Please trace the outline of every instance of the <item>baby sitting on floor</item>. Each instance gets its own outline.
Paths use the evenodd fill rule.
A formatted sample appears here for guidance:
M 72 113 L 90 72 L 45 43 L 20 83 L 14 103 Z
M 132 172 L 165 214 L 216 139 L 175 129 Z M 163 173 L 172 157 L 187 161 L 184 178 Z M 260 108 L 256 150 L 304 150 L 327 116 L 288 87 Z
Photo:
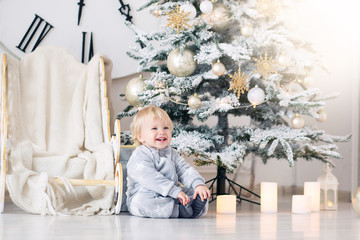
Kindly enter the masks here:
M 150 106 L 139 111 L 132 122 L 131 131 L 135 144 L 139 145 L 132 154 L 127 165 L 127 205 L 130 213 L 137 216 L 156 218 L 197 218 L 206 214 L 208 206 L 207 200 L 211 195 L 210 191 L 205 185 L 204 180 L 197 171 L 186 162 L 174 149 L 169 146 L 172 138 L 172 132 L 173 126 L 171 120 L 166 112 L 158 107 Z

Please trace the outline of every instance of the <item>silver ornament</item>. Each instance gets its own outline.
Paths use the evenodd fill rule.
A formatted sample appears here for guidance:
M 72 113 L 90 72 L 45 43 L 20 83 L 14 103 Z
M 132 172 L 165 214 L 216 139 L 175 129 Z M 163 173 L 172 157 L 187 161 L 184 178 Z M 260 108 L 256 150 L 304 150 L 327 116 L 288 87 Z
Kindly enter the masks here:
M 126 86 L 125 91 L 125 97 L 128 103 L 133 106 L 137 106 L 141 105 L 138 94 L 142 92 L 145 88 L 146 86 L 143 79 L 141 75 L 138 77 L 136 77 L 130 80 Z
M 201 100 L 198 96 L 197 98 L 197 94 L 193 94 L 195 95 L 189 97 L 188 104 L 190 108 L 195 109 L 199 108 L 201 105 Z
M 213 10 L 213 5 L 211 1 L 207 0 L 202 0 L 204 1 L 201 1 L 200 5 L 200 9 L 202 12 L 207 14 L 212 12 Z
M 327 114 L 324 110 L 320 110 L 319 112 L 318 110 L 318 115 L 319 115 L 317 119 L 317 121 L 321 122 L 325 122 L 327 119 Z
M 248 101 L 254 106 L 258 105 L 264 102 L 265 98 L 265 92 L 260 88 L 256 85 L 254 88 L 250 89 L 247 95 Z
M 220 3 L 215 3 L 213 7 L 213 10 L 211 14 L 210 19 L 211 25 L 213 30 L 218 31 L 224 30 L 228 25 L 229 27 L 229 23 L 231 19 L 231 15 L 229 9 L 224 4 Z
M 241 28 L 241 34 L 246 37 L 248 37 L 252 35 L 253 35 L 253 29 L 251 25 L 249 24 L 245 25 L 245 26 Z
M 303 117 L 298 114 L 296 114 L 296 116 L 292 118 L 291 123 L 292 127 L 296 129 L 300 129 L 304 127 L 305 123 L 305 121 Z
M 226 70 L 224 65 L 219 61 L 218 61 L 212 65 L 212 71 L 215 75 L 220 76 L 224 74 Z
M 354 209 L 358 214 L 359 216 L 360 214 L 360 187 L 358 187 L 355 191 L 352 196 L 352 205 Z
M 193 51 L 187 48 L 184 49 L 183 53 L 181 53 L 180 48 L 175 48 L 177 49 L 172 50 L 168 56 L 167 61 L 167 66 L 170 72 L 171 73 L 176 76 L 181 77 L 185 77 L 191 75 L 195 70 L 197 66 L 196 60 L 195 62 L 194 59 L 194 55 L 195 55 Z

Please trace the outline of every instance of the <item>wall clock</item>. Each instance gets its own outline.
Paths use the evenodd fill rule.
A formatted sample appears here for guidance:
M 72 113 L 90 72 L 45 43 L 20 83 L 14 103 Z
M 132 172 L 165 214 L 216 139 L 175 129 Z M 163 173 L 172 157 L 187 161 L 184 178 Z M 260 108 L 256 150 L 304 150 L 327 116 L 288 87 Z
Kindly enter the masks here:
M 39 46 L 52 45 L 65 48 L 80 61 L 87 63 L 95 53 L 101 53 L 107 55 L 114 63 L 112 77 L 117 78 L 129 75 L 135 73 L 137 69 L 137 62 L 127 56 L 126 53 L 130 46 L 136 45 L 133 31 L 123 24 L 126 20 L 131 21 L 138 27 L 147 31 L 156 31 L 158 20 L 145 11 L 137 12 L 136 9 L 147 1 L 143 0 L 138 1 L 128 0 L 26 0 L 0 0 L 0 41 L 3 45 L 0 50 L 9 52 L 9 51 L 20 58 L 25 54 L 34 50 Z

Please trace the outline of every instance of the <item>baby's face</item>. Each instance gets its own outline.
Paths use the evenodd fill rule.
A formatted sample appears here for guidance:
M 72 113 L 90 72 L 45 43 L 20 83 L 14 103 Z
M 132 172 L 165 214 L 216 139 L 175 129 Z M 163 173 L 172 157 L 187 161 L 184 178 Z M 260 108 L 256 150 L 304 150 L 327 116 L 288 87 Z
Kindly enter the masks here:
M 171 134 L 170 125 L 167 121 L 162 120 L 158 118 L 154 118 L 154 119 L 149 117 L 141 127 L 141 130 L 139 136 L 137 137 L 140 142 L 145 145 L 149 147 L 155 148 L 160 150 L 166 147 L 170 144 L 172 136 Z

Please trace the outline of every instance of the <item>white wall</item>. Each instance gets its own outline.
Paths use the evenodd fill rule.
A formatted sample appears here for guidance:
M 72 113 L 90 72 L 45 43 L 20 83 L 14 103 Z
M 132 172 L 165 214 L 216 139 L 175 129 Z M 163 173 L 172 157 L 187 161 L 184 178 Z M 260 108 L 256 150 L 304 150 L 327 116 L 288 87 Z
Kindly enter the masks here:
M 360 39 L 360 30 L 358 26 L 360 5 L 358 1 L 352 0 L 341 1 L 329 0 L 319 0 L 317 1 L 309 1 L 304 7 L 302 13 L 302 27 L 298 32 L 303 36 L 313 43 L 314 48 L 320 53 L 322 62 L 331 74 L 329 75 L 321 71 L 314 72 L 314 87 L 318 87 L 326 94 L 336 91 L 342 93 L 339 97 L 333 100 L 329 100 L 326 109 L 328 116 L 328 120 L 324 123 L 318 123 L 314 122 L 318 127 L 325 130 L 328 134 L 337 135 L 354 134 L 350 143 L 342 143 L 338 144 L 340 152 L 345 159 L 339 160 L 334 160 L 336 167 L 333 172 L 338 178 L 340 184 L 338 189 L 349 191 L 353 191 L 357 184 L 357 167 L 358 159 L 356 151 L 359 132 L 358 130 L 359 94 Z M 320 173 L 321 165 L 303 162 L 297 165 L 297 185 L 301 185 L 304 181 L 315 180 Z
M 355 25 L 360 20 L 357 14 L 360 10 L 359 3 L 354 0 L 345 0 L 341 2 L 333 0 L 319 0 L 315 1 L 303 1 L 304 7 L 296 10 L 299 15 L 297 30 L 299 35 L 312 42 L 314 47 L 322 57 L 323 64 L 329 70 L 330 75 L 323 71 L 316 71 L 313 77 L 313 87 L 319 87 L 325 95 L 334 92 L 341 92 L 340 96 L 333 100 L 329 100 L 326 110 L 328 117 L 326 122 L 322 123 L 315 121 L 307 120 L 312 125 L 324 130 L 331 135 L 339 135 L 354 134 L 351 142 L 338 144 L 340 152 L 345 159 L 339 160 L 334 160 L 336 167 L 333 172 L 340 182 L 339 189 L 346 191 L 353 191 L 357 185 L 357 157 L 358 153 L 357 148 L 359 108 L 359 79 L 360 53 L 359 48 L 360 40 L 359 36 L 360 28 Z M 310 162 L 300 161 L 294 167 L 290 168 L 287 161 L 272 159 L 265 165 L 257 160 L 255 166 L 255 179 L 256 183 L 263 181 L 275 181 L 281 186 L 288 186 L 292 185 L 303 186 L 304 181 L 315 181 L 322 172 L 323 164 L 316 160 Z M 126 84 L 135 74 L 128 77 L 114 80 L 111 94 L 113 100 L 115 112 L 119 112 L 127 106 L 126 102 L 120 101 L 119 93 L 123 93 Z M 216 173 L 214 167 L 203 167 L 197 169 L 208 176 L 209 172 Z M 131 119 L 121 122 L 124 129 L 128 128 Z M 249 180 L 241 178 L 240 180 L 247 184 Z

